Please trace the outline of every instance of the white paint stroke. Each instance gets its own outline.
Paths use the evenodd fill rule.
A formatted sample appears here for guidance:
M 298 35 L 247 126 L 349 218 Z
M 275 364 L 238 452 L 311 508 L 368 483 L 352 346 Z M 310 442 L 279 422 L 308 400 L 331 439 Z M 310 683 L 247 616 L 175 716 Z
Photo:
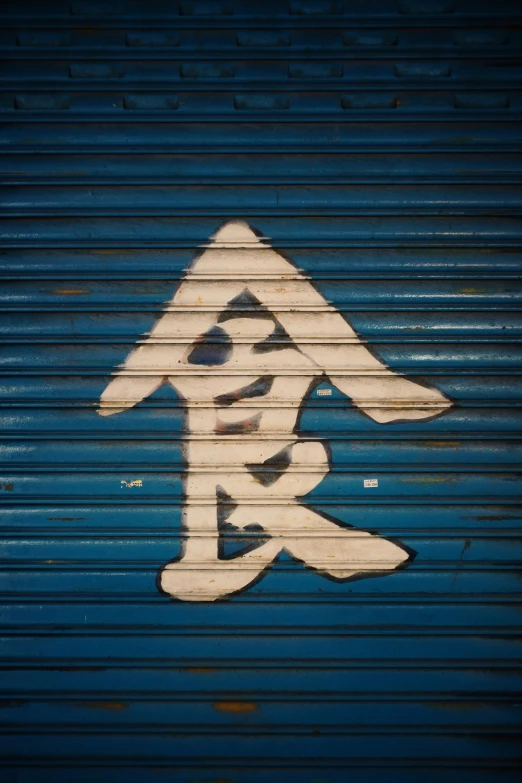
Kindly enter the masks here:
M 448 408 L 452 403 L 441 393 L 396 374 L 370 352 L 347 321 L 292 264 L 259 238 L 244 221 L 232 220 L 220 228 L 204 251 L 197 256 L 148 338 L 136 345 L 101 396 L 99 414 L 105 417 L 134 407 L 167 381 L 185 399 L 188 435 L 184 453 L 186 464 L 183 524 L 186 534 L 180 559 L 165 566 L 161 573 L 161 588 L 176 599 L 210 602 L 245 588 L 257 578 L 282 550 L 326 576 L 339 579 L 394 570 L 409 558 L 403 547 L 376 535 L 344 527 L 304 506 L 297 500 L 318 485 L 329 471 L 328 455 L 322 442 L 301 439 L 295 431 L 300 409 L 312 383 L 326 380 L 352 399 L 353 403 L 377 423 L 430 418 Z M 219 515 L 225 507 L 231 511 L 226 521 L 242 532 L 254 523 L 270 538 L 255 548 L 225 559 L 220 553 Z M 195 342 L 216 325 L 225 332 L 231 343 L 227 360 L 215 366 L 195 365 L 189 361 Z M 259 344 L 271 334 L 277 322 L 293 342 L 259 353 Z M 265 312 L 230 312 L 230 302 L 245 293 L 256 298 Z M 269 376 L 272 381 L 258 397 L 246 397 L 241 390 Z M 284 467 L 273 474 L 270 461 L 281 453 Z M 334 344 L 328 340 L 333 334 L 348 341 Z M 307 342 L 307 335 L 313 335 L 317 342 Z M 223 496 L 233 505 L 223 507 Z M 213 468 L 202 472 L 201 465 Z M 276 404 L 284 399 L 285 408 Z M 218 319 L 227 310 L 226 319 Z

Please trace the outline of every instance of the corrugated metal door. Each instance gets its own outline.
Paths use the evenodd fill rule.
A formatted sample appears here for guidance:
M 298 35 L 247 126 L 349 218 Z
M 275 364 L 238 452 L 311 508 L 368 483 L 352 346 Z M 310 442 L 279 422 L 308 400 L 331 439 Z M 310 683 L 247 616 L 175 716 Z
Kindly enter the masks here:
M 518 780 L 520 755 L 520 510 L 519 447 L 520 401 L 520 207 L 521 16 L 519 3 L 478 0 L 338 0 L 145 2 L 86 2 L 1 3 L 3 158 L 1 365 L 2 408 L 3 640 L 2 780 L 20 783 L 175 780 L 184 783 L 367 783 L 371 781 L 487 783 Z

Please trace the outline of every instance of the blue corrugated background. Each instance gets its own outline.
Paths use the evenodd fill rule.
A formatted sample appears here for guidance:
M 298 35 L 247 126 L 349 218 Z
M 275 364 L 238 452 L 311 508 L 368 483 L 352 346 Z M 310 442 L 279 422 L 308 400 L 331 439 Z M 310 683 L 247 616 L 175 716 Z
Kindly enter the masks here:
M 521 210 L 522 10 L 519 2 L 472 0 L 341 0 L 1 3 L 1 150 L 0 289 L 1 507 L 3 557 L 1 569 L 3 699 L 0 780 L 10 783 L 139 783 L 163 779 L 184 783 L 509 783 L 520 780 L 522 695 L 520 691 L 520 533 Z M 451 397 L 455 407 L 434 421 L 382 426 L 363 416 L 341 393 L 311 399 L 301 417 L 301 431 L 331 442 L 332 471 L 308 498 L 315 507 L 352 525 L 398 539 L 418 553 L 411 566 L 385 577 L 336 585 L 283 557 L 265 579 L 241 595 L 221 604 L 172 603 L 156 590 L 156 571 L 179 550 L 182 407 L 166 386 L 135 409 L 102 420 L 94 408 L 112 373 L 161 312 L 199 246 L 232 216 L 245 219 L 305 271 L 393 370 L 424 379 Z M 138 501 L 120 487 L 138 474 L 146 479 Z M 369 497 L 360 490 L 365 477 L 379 477 L 379 492 Z

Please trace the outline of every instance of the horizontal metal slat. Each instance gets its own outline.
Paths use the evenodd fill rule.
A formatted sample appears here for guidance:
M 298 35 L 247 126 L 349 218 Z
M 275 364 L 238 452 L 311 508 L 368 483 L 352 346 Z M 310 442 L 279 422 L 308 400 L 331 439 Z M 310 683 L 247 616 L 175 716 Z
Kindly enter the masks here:
M 373 348 L 380 358 L 397 373 L 472 372 L 486 372 L 503 374 L 510 371 L 518 372 L 522 371 L 522 350 L 519 346 L 508 343 L 459 343 L 458 350 L 453 343 L 373 343 Z M 36 350 L 33 346 L 0 346 L 0 373 L 44 373 L 62 370 L 66 372 L 107 374 L 121 366 L 133 345 L 91 345 L 87 348 L 78 343 L 74 346 L 41 344 Z M 165 350 L 155 354 L 153 346 L 147 346 L 131 369 L 122 369 L 121 374 L 129 376 L 145 376 L 149 375 L 168 376 L 238 377 L 238 389 L 247 384 L 243 379 L 256 374 L 250 365 L 239 363 L 223 370 L 219 366 L 219 352 L 216 359 L 209 358 L 210 366 L 196 365 L 170 366 Z M 387 375 L 387 370 L 369 369 L 364 346 L 350 346 L 349 365 L 345 356 L 339 352 L 337 361 L 331 360 L 327 368 L 305 366 L 298 351 L 288 350 L 288 365 L 283 369 L 276 360 L 270 362 L 270 353 L 266 354 L 262 375 L 275 376 L 307 375 L 312 381 L 323 376 L 326 369 L 331 374 L 372 376 Z
M 499 700 L 484 705 L 472 699 L 461 705 L 471 711 L 466 724 L 462 727 L 456 698 L 454 704 L 437 700 L 423 702 L 413 700 L 395 705 L 392 717 L 389 702 L 306 698 L 280 700 L 260 694 L 242 700 L 224 699 L 217 695 L 212 699 L 168 699 L 158 700 L 137 698 L 133 695 L 126 701 L 95 697 L 90 698 L 48 699 L 43 698 L 27 703 L 13 703 L 9 713 L 11 728 L 30 725 L 33 730 L 51 724 L 58 730 L 66 724 L 88 732 L 95 726 L 119 727 L 122 731 L 136 729 L 139 725 L 151 730 L 161 725 L 179 730 L 188 726 L 213 730 L 230 720 L 232 716 L 249 716 L 249 725 L 261 728 L 278 726 L 287 730 L 302 731 L 318 722 L 324 723 L 327 731 L 339 726 L 341 731 L 357 730 L 382 731 L 387 727 L 402 727 L 404 731 L 410 731 L 421 723 L 429 731 L 440 731 L 442 716 L 446 726 L 453 725 L 457 731 L 494 731 L 517 726 L 517 710 L 507 703 Z M 240 721 L 236 718 L 236 731 L 243 730 Z
M 424 216 L 369 216 L 329 217 L 318 215 L 311 216 L 309 212 L 301 217 L 281 217 L 263 216 L 262 225 L 264 230 L 281 249 L 287 244 L 313 246 L 361 244 L 374 245 L 380 243 L 394 246 L 417 243 L 428 245 L 454 246 L 460 243 L 483 246 L 485 242 L 500 245 L 519 246 L 522 239 L 522 220 L 519 216 L 501 217 L 440 215 Z M 97 242 L 105 247 L 115 242 L 119 249 L 131 246 L 188 243 L 193 247 L 207 244 L 208 239 L 231 214 L 246 215 L 237 205 L 236 210 L 215 208 L 211 216 L 181 216 L 175 220 L 170 217 L 58 217 L 52 216 L 36 218 L 19 217 L 0 220 L 0 246 L 37 246 L 41 244 L 93 247 Z M 256 224 L 261 216 L 247 214 L 246 219 Z
M 278 244 L 283 242 L 286 256 L 305 274 L 310 274 L 313 280 L 333 278 L 337 280 L 378 276 L 378 280 L 398 278 L 413 280 L 417 278 L 441 278 L 470 277 L 474 280 L 495 278 L 502 279 L 505 275 L 520 276 L 522 272 L 522 251 L 516 247 L 466 247 L 461 245 L 444 247 L 361 247 L 335 248 L 323 243 L 315 248 L 291 245 L 280 238 Z M 39 248 L 17 247 L 4 248 L 0 254 L 0 273 L 4 276 L 21 276 L 25 279 L 82 280 L 140 279 L 144 280 L 169 279 L 176 285 L 193 260 L 198 245 L 178 241 L 166 249 L 146 247 L 108 247 L 77 249 L 66 247 L 47 247 L 44 254 Z M 229 248 L 229 254 L 232 259 L 241 250 Z
M 416 216 L 430 213 L 450 215 L 480 213 L 488 216 L 518 214 L 522 211 L 522 197 L 519 186 L 508 184 L 460 185 L 454 184 L 450 187 L 439 185 L 357 185 L 316 185 L 310 182 L 306 187 L 286 185 L 167 185 L 145 185 L 138 188 L 124 185 L 14 186 L 0 188 L 0 208 L 14 216 L 29 214 L 40 215 L 73 212 L 78 215 L 95 213 L 103 217 L 109 214 L 156 215 L 214 211 L 222 213 L 228 209 L 233 213 L 237 213 L 239 202 L 244 212 L 264 213 L 281 215 L 313 210 L 314 214 L 328 213 L 401 214 L 413 209 Z
M 169 55 L 186 58 L 206 56 L 225 57 L 240 55 L 242 59 L 257 59 L 261 53 L 268 57 L 284 55 L 285 59 L 327 59 L 336 56 L 344 58 L 390 58 L 418 56 L 437 57 L 443 53 L 453 58 L 499 58 L 517 55 L 522 34 L 516 19 L 496 20 L 499 24 L 475 29 L 463 20 L 455 21 L 452 29 L 419 25 L 403 26 L 400 22 L 383 27 L 376 24 L 365 28 L 350 24 L 331 27 L 302 28 L 296 20 L 280 26 L 273 19 L 264 24 L 259 20 L 257 29 L 243 29 L 238 19 L 229 29 L 188 27 L 181 25 L 182 20 L 162 20 L 161 29 L 145 25 L 140 29 L 131 24 L 130 28 L 97 26 L 89 31 L 73 25 L 36 30 L 26 29 L 6 22 L 0 37 L 0 49 L 17 59 L 60 58 L 76 59 L 101 54 L 104 58 L 133 59 L 138 55 L 145 59 L 162 59 Z
M 330 405 L 315 393 L 310 394 L 301 411 L 300 430 L 308 436 L 346 442 L 345 449 L 351 441 L 379 439 L 389 440 L 391 449 L 402 439 L 442 454 L 461 448 L 474 450 L 468 440 L 481 439 L 483 448 L 490 439 L 518 439 L 522 416 L 520 407 L 499 406 L 491 408 L 487 399 L 480 407 L 468 407 L 465 401 L 459 401 L 459 406 L 445 412 L 444 416 L 428 422 L 409 422 L 395 423 L 387 428 L 374 423 L 360 413 L 354 403 Z M 166 442 L 176 442 L 188 436 L 183 424 L 184 413 L 182 400 L 177 403 L 173 400 L 171 405 L 139 406 L 129 415 L 99 418 L 95 411 L 96 404 L 72 407 L 64 401 L 63 408 L 46 406 L 41 403 L 29 408 L 11 406 L 0 408 L 0 421 L 3 445 L 7 445 L 10 438 L 33 444 L 46 439 L 58 440 L 67 437 L 80 449 L 85 441 L 99 438 L 103 441 L 115 439 L 129 440 L 137 438 L 160 442 L 158 449 L 169 448 Z M 249 417 L 250 409 L 269 410 L 274 407 L 296 411 L 290 401 L 273 402 L 270 407 L 260 399 L 245 407 L 245 417 Z M 364 403 L 364 407 L 386 407 L 384 400 Z M 269 436 L 283 440 L 286 435 L 275 432 Z M 200 408 L 210 407 L 210 403 L 201 401 Z M 139 449 L 139 445 L 131 441 L 130 446 Z M 206 437 L 210 439 L 216 436 L 210 433 Z
M 380 604 L 352 602 L 348 610 L 349 620 L 344 616 L 339 605 L 294 603 L 292 610 L 292 622 L 288 623 L 288 608 L 285 601 L 273 602 L 269 606 L 258 599 L 257 605 L 256 633 L 298 632 L 313 624 L 316 633 L 331 633 L 335 635 L 348 628 L 353 632 L 366 632 L 371 635 L 374 628 L 378 630 L 385 624 L 388 632 L 402 631 L 411 626 L 417 633 L 423 629 L 428 635 L 432 626 L 435 630 L 444 628 L 448 634 L 458 628 L 465 633 L 474 629 L 487 628 L 492 632 L 517 628 L 520 605 L 499 601 L 495 604 L 467 603 L 460 605 L 446 603 L 421 605 L 413 603 L 402 605 L 385 601 Z M 119 619 L 115 620 L 114 606 L 107 603 L 89 603 L 71 604 L 54 602 L 48 605 L 26 603 L 22 601 L 2 605 L 0 609 L 5 633 L 34 633 L 38 635 L 52 632 L 58 625 L 64 638 L 72 639 L 83 631 L 87 634 L 114 632 L 114 636 L 141 633 L 145 639 L 157 636 L 159 626 L 168 635 L 204 632 L 218 626 L 224 633 L 245 632 L 249 626 L 248 618 L 252 612 L 252 603 L 234 606 L 234 618 L 232 622 L 228 604 L 213 606 L 213 619 L 203 613 L 195 620 L 192 604 L 184 604 L 186 612 L 179 607 L 172 613 L 172 602 L 158 599 L 147 604 L 129 602 Z M 269 610 L 271 619 L 263 619 Z
M 228 742 L 227 731 L 205 734 L 206 758 L 221 758 L 235 763 L 261 756 L 276 761 L 280 759 L 293 760 L 299 752 L 304 759 L 326 756 L 343 764 L 357 756 L 370 757 L 377 752 L 393 759 L 430 759 L 440 753 L 441 739 L 427 735 L 420 731 L 410 737 L 399 733 L 373 734 L 369 732 L 330 736 L 326 733 L 314 736 L 314 741 L 303 743 L 302 737 L 290 734 L 282 735 L 257 730 L 249 736 L 236 735 L 233 743 Z M 63 742 L 67 743 L 69 753 L 77 759 L 93 755 L 93 741 L 96 748 L 96 757 L 105 762 L 120 762 L 128 758 L 129 737 L 119 733 L 111 734 L 105 730 L 85 736 L 70 730 L 63 730 L 59 737 L 52 734 L 13 732 L 3 738 L 1 744 L 4 760 L 25 759 L 27 744 L 31 745 L 34 759 L 63 760 Z M 506 732 L 503 736 L 474 734 L 460 736 L 450 731 L 442 734 L 446 758 L 485 760 L 503 759 L 517 761 L 519 734 Z M 149 763 L 151 753 L 169 763 L 201 758 L 201 736 L 187 731 L 178 733 L 166 732 L 145 734 L 142 729 L 132 737 L 133 757 Z M 411 752 L 411 745 L 415 746 L 415 753 Z
M 377 578 L 338 583 L 320 578 L 318 574 L 288 563 L 275 565 L 264 577 L 243 594 L 241 601 L 249 605 L 264 606 L 268 612 L 271 605 L 280 603 L 286 606 L 310 602 L 335 605 L 339 611 L 349 611 L 352 601 L 366 603 L 380 603 L 385 595 L 387 602 L 401 605 L 442 603 L 459 603 L 466 607 L 470 601 L 486 605 L 502 602 L 509 604 L 518 602 L 518 580 L 516 568 L 501 564 L 493 565 L 461 564 L 457 570 L 454 563 L 425 564 L 421 568 L 413 562 L 406 571 L 398 571 L 384 580 Z M 108 604 L 119 613 L 128 601 L 146 604 L 159 600 L 155 583 L 160 566 L 129 563 L 91 565 L 84 563 L 68 563 L 40 564 L 21 562 L 14 566 L 0 568 L 0 598 L 12 601 L 40 602 L 51 618 L 54 605 L 62 602 L 66 592 L 69 602 L 81 605 L 85 602 L 94 601 Z M 315 667 L 318 663 L 314 661 L 308 665 Z
M 17 5 L 6 4 L 2 10 L 2 18 L 6 20 L 23 20 L 24 26 L 48 20 L 59 21 L 68 25 L 93 19 L 107 27 L 121 23 L 120 18 L 124 10 L 126 22 L 130 24 L 172 20 L 181 25 L 185 22 L 192 27 L 197 20 L 198 26 L 221 24 L 225 26 L 245 20 L 266 18 L 276 23 L 280 20 L 291 20 L 293 24 L 311 25 L 330 24 L 340 18 L 356 19 L 359 24 L 386 22 L 391 18 L 400 19 L 402 24 L 437 21 L 441 24 L 452 24 L 462 16 L 468 23 L 472 21 L 491 22 L 503 17 L 514 18 L 519 6 L 512 0 L 504 0 L 493 8 L 486 0 L 477 3 L 461 0 L 456 7 L 453 2 L 439 0 L 423 3 L 416 0 L 403 0 L 398 4 L 390 0 L 373 0 L 361 10 L 341 1 L 325 0 L 293 0 L 287 3 L 267 2 L 261 6 L 255 2 L 211 2 L 203 0 L 165 4 L 160 0 L 148 5 L 145 15 L 141 2 L 131 2 L 71 2 L 65 1 L 48 3 L 44 17 L 39 2 L 26 2 L 22 11 Z
M 402 439 L 382 440 L 374 430 L 372 439 L 343 438 L 342 434 L 331 444 L 333 463 L 331 472 L 350 470 L 355 466 L 374 466 L 380 470 L 392 463 L 397 470 L 422 465 L 424 470 L 445 468 L 466 469 L 494 466 L 498 469 L 516 468 L 521 462 L 522 441 L 503 440 L 499 432 L 495 440 L 481 440 L 480 436 L 467 440 L 413 439 L 407 433 Z M 49 465 L 58 466 L 68 465 L 71 471 L 90 465 L 97 468 L 107 465 L 117 465 L 121 469 L 131 466 L 139 471 L 141 465 L 146 465 L 148 471 L 168 466 L 173 471 L 181 470 L 185 463 L 180 451 L 182 445 L 174 432 L 171 440 L 140 439 L 135 441 L 132 437 L 78 440 L 73 437 L 68 439 L 34 440 L 29 436 L 12 441 L 0 440 L 0 463 L 3 469 L 31 466 L 47 470 Z M 191 471 L 206 470 L 210 466 L 216 469 L 216 482 L 219 483 L 219 474 L 234 470 L 234 466 L 218 456 L 223 440 L 217 439 L 215 433 L 211 432 L 198 438 L 208 445 L 209 454 L 206 460 L 191 464 Z M 247 435 L 252 449 L 258 448 L 261 453 L 266 440 L 274 441 L 274 454 L 279 446 L 277 441 L 288 442 L 290 435 L 276 431 Z M 300 425 L 301 436 L 305 438 L 328 438 L 328 431 L 316 432 L 309 429 L 309 416 Z M 276 468 L 267 465 L 266 471 L 285 472 L 286 467 Z M 245 442 L 244 434 L 240 439 L 229 436 L 238 445 Z M 185 431 L 185 439 L 191 435 Z
M 257 121 L 248 123 L 237 122 L 180 123 L 148 121 L 144 123 L 134 122 L 130 116 L 124 124 L 113 122 L 65 122 L 43 121 L 35 128 L 33 123 L 23 123 L 17 115 L 16 120 L 5 122 L 0 130 L 0 148 L 8 146 L 9 150 L 65 150 L 78 152 L 104 150 L 124 152 L 147 149 L 154 153 L 193 150 L 201 154 L 208 150 L 223 152 L 254 151 L 261 149 L 292 152 L 315 151 L 363 151 L 382 150 L 415 152 L 456 150 L 465 152 L 490 151 L 519 152 L 520 141 L 516 126 L 509 122 L 485 120 L 471 125 L 465 121 L 429 122 L 416 122 L 401 120 L 400 125 L 386 120 L 372 123 L 353 120 L 346 122 L 325 122 L 319 117 L 313 122 L 290 123 L 282 118 L 278 123 Z
M 5 404 L 18 406 L 22 403 L 31 407 L 45 405 L 53 407 L 67 406 L 90 407 L 97 407 L 101 394 L 112 376 L 79 375 L 74 373 L 59 375 L 50 375 L 41 373 L 36 376 L 5 375 L 0 378 L 0 388 Z M 435 376 L 423 375 L 424 380 L 433 387 L 439 388 L 453 399 L 460 401 L 471 401 L 482 406 L 490 404 L 511 405 L 521 405 L 520 380 L 511 373 L 507 375 L 479 373 L 473 374 L 449 375 L 441 373 Z M 151 408 L 170 406 L 175 398 L 170 387 L 163 384 L 155 393 Z M 345 397 L 334 389 L 331 395 L 341 401 L 341 408 L 348 404 Z M 434 422 L 429 426 L 437 428 L 438 424 Z
M 371 634 L 350 630 L 344 609 L 339 609 L 346 623 L 339 633 L 283 631 L 271 633 L 265 628 L 259 633 L 249 629 L 240 634 L 223 631 L 210 633 L 178 633 L 176 640 L 176 661 L 172 660 L 173 635 L 163 632 L 146 639 L 136 632 L 112 637 L 110 633 L 85 634 L 85 629 L 73 636 L 41 633 L 32 635 L 12 634 L 2 636 L 2 664 L 26 668 L 44 665 L 50 667 L 98 667 L 101 663 L 110 668 L 122 665 L 164 664 L 168 660 L 171 666 L 214 666 L 218 664 L 262 665 L 329 666 L 334 670 L 340 665 L 367 668 L 408 664 L 412 670 L 431 665 L 452 668 L 464 668 L 481 666 L 495 658 L 495 668 L 519 667 L 519 634 L 504 629 L 503 633 L 463 633 L 451 630 L 440 633 L 412 632 L 406 629 L 402 632 L 386 631 Z M 412 641 L 417 646 L 416 661 L 411 660 Z M 35 638 L 38 642 L 38 655 L 35 646 Z M 246 608 L 251 618 L 251 607 Z
M 284 157 L 275 153 L 255 154 L 236 153 L 199 155 L 193 154 L 94 154 L 86 155 L 41 153 L 37 155 L 12 154 L 0 160 L 0 175 L 7 182 L 29 185 L 43 181 L 47 185 L 69 182 L 77 186 L 83 182 L 149 184 L 160 182 L 167 184 L 259 183 L 280 181 L 290 184 L 295 181 L 319 184 L 379 182 L 389 184 L 391 176 L 394 183 L 445 182 L 452 185 L 467 182 L 509 182 L 522 176 L 522 163 L 519 155 L 499 152 L 486 155 L 461 152 L 457 155 L 426 154 L 354 154 L 332 153 L 303 155 L 296 152 Z
M 356 501 L 371 502 L 393 498 L 405 503 L 415 503 L 428 499 L 446 502 L 495 502 L 495 497 L 513 503 L 519 499 L 522 476 L 518 473 L 505 470 L 453 470 L 434 472 L 423 470 L 393 470 L 389 466 L 371 466 L 371 472 L 379 477 L 378 493 L 369 497 L 363 485 L 369 470 L 331 473 L 306 499 L 312 503 Z M 136 495 L 123 494 L 122 481 L 129 483 L 136 479 L 137 471 L 143 478 L 143 491 L 138 494 L 141 502 L 168 502 L 176 505 L 182 502 L 182 473 L 170 470 L 154 471 L 142 465 L 137 470 L 128 471 L 115 465 L 110 471 L 105 465 L 98 469 L 71 471 L 66 472 L 62 469 L 16 472 L 12 469 L 2 476 L 2 503 L 53 502 L 105 502 L 136 503 Z M 295 497 L 277 497 L 272 501 L 264 498 L 265 504 L 275 505 L 294 501 Z M 215 505 L 216 497 L 210 491 L 208 495 L 195 497 L 199 501 Z M 253 496 L 244 492 L 240 502 L 259 501 L 259 495 Z M 223 473 L 220 478 L 225 482 L 227 474 Z
M 417 316 L 415 325 L 422 326 L 422 317 L 430 318 L 431 307 L 452 305 L 463 310 L 470 305 L 501 308 L 506 315 L 512 306 L 519 304 L 522 294 L 522 279 L 484 279 L 474 282 L 467 279 L 438 279 L 388 280 L 385 287 L 377 277 L 364 280 L 323 280 L 316 285 L 324 299 L 303 298 L 310 285 L 307 280 L 273 276 L 272 279 L 247 280 L 253 293 L 261 292 L 265 305 L 276 315 L 291 306 L 295 311 L 322 312 L 331 311 L 331 304 L 342 311 L 353 306 L 366 309 L 382 305 L 413 306 L 422 314 Z M 220 297 L 224 286 L 234 291 L 238 283 L 222 281 L 219 287 L 209 275 L 207 280 L 192 276 L 184 282 L 184 300 L 173 303 L 172 298 L 179 285 L 179 279 L 142 281 L 126 280 L 75 280 L 73 284 L 50 278 L 40 281 L 12 280 L 0 282 L 0 300 L 6 308 L 31 307 L 35 310 L 51 305 L 65 305 L 69 312 L 86 307 L 95 312 L 112 308 L 121 313 L 142 307 L 159 315 L 165 312 L 182 313 L 193 311 L 199 295 L 204 297 L 204 304 L 200 301 L 197 306 L 216 313 L 216 321 L 223 309 Z M 175 324 L 179 320 L 179 339 L 190 339 L 194 334 L 193 320 L 188 316 L 180 317 L 172 315 Z M 263 309 L 255 304 L 230 304 L 230 313 L 262 313 Z M 163 332 L 163 339 L 176 340 Z M 150 329 L 154 317 L 148 316 Z M 315 323 L 314 317 L 310 316 L 311 325 Z M 313 326 L 309 338 L 313 338 Z
M 365 760 L 358 759 L 349 765 L 353 783 L 377 782 L 384 768 L 390 780 L 395 779 L 404 783 L 415 783 L 421 773 L 426 783 L 438 783 L 441 773 L 451 783 L 488 783 L 487 776 L 494 770 L 498 780 L 507 783 L 518 783 L 518 766 L 517 762 L 481 761 L 480 765 L 472 759 L 467 759 L 464 766 L 458 761 L 446 759 L 439 754 L 436 759 L 431 758 L 422 762 L 403 759 L 399 760 L 388 759 L 384 762 L 372 760 L 371 764 Z M 212 758 L 201 762 L 201 757 L 168 763 L 163 760 L 160 768 L 169 772 L 173 771 L 182 783 L 191 783 L 195 774 L 205 775 L 211 770 L 225 776 L 236 774 L 239 769 L 245 783 L 269 783 L 273 778 L 274 762 L 264 756 L 255 758 L 240 764 L 225 761 L 221 758 Z M 296 763 L 278 759 L 277 764 L 284 772 L 286 783 L 300 783 L 303 775 L 312 772 L 321 773 L 327 769 L 332 783 L 344 783 L 347 768 L 335 761 Z M 1 766 L 6 774 L 22 771 L 33 774 L 36 768 L 50 774 L 57 783 L 67 782 L 78 766 L 40 758 L 36 763 L 18 760 L 15 764 L 7 762 Z M 126 760 L 122 760 L 111 772 L 114 783 L 140 783 L 143 775 L 151 770 L 150 760 L 135 760 L 130 768 Z M 81 758 L 82 781 L 94 783 L 108 764 L 90 755 Z
M 448 535 L 466 536 L 474 531 L 483 536 L 504 535 L 517 532 L 522 525 L 522 505 L 493 503 L 478 505 L 473 502 L 466 507 L 445 502 L 435 505 L 426 504 L 421 501 L 403 506 L 378 499 L 370 503 L 360 505 L 356 503 L 329 505 L 323 508 L 320 503 L 313 503 L 318 512 L 332 513 L 341 523 L 365 530 L 379 530 L 385 534 L 399 536 L 400 531 L 418 535 L 438 535 L 442 538 Z M 46 531 L 59 536 L 73 534 L 133 535 L 171 533 L 179 517 L 176 507 L 166 501 L 144 506 L 137 497 L 132 505 L 107 503 L 79 505 L 75 503 L 56 505 L 46 502 L 39 506 L 28 504 L 0 505 L 0 519 L 6 535 L 22 534 L 27 531 L 41 535 Z M 393 593 L 402 589 L 400 585 L 421 579 L 418 573 L 412 580 L 408 570 L 395 573 L 393 581 L 387 580 L 386 589 Z M 357 592 L 382 591 L 383 587 L 369 581 L 357 584 Z M 481 589 L 480 574 L 474 583 L 474 590 L 494 591 L 498 588 L 485 581 Z M 144 590 L 143 595 L 155 594 L 155 585 L 142 581 L 134 588 Z M 10 578 L 21 580 L 30 588 L 32 576 L 11 572 Z M 444 577 L 437 589 L 452 591 L 451 581 Z M 89 574 L 78 573 L 78 579 L 89 587 Z M 516 587 L 516 574 L 510 584 L 513 591 Z M 278 590 L 285 592 L 284 585 L 279 585 Z M 120 574 L 123 584 L 126 579 L 125 574 Z M 47 573 L 48 577 L 52 585 L 52 573 Z M 457 575 L 456 583 L 464 579 Z M 327 587 L 333 591 L 332 582 Z M 257 507 L 252 504 L 253 514 Z M 492 579 L 498 576 L 489 574 Z
M 342 338 L 334 333 L 328 336 L 332 343 L 347 344 L 355 340 L 389 342 L 459 341 L 472 339 L 477 342 L 497 341 L 502 342 L 518 339 L 522 330 L 522 315 L 513 310 L 489 312 L 487 316 L 475 311 L 448 312 L 442 324 L 438 313 L 418 311 L 414 314 L 400 310 L 394 313 L 381 311 L 367 310 L 350 314 L 350 325 L 357 331 L 358 338 Z M 121 312 L 106 313 L 78 312 L 61 307 L 59 313 L 0 313 L 0 340 L 5 343 L 33 342 L 36 335 L 43 343 L 113 343 L 142 340 L 149 337 L 152 343 L 156 339 L 150 336 L 155 322 L 153 313 Z M 180 335 L 175 338 L 158 337 L 156 342 L 192 343 L 200 337 L 195 331 L 190 331 L 190 324 L 182 333 L 180 324 Z M 302 335 L 304 342 L 319 342 L 320 338 L 314 335 L 311 321 L 309 334 Z M 219 338 L 208 336 L 206 344 L 220 344 Z M 260 333 L 259 340 L 265 339 Z

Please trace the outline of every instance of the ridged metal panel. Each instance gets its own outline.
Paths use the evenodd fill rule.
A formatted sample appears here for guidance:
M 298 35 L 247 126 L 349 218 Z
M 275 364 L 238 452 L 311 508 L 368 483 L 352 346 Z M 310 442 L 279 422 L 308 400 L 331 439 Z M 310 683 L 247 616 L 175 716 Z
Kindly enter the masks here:
M 176 780 L 182 783 L 418 783 L 509 783 L 520 780 L 520 632 L 521 212 L 522 10 L 518 2 L 475 0 L 289 0 L 235 0 L 64 2 L 0 3 L 2 178 L 0 232 L 0 324 L 2 584 L 2 781 L 21 783 Z M 156 349 L 205 350 L 205 360 L 192 362 L 202 377 L 200 407 L 205 410 L 205 378 L 231 374 L 247 386 L 252 369 L 221 370 L 232 317 L 260 315 L 260 305 L 239 297 L 205 341 L 187 318 L 205 309 L 197 300 L 182 307 L 172 295 L 192 287 L 217 314 L 220 285 L 266 291 L 266 310 L 280 314 L 268 348 L 287 350 L 293 336 L 280 326 L 304 314 L 300 352 L 363 350 L 392 372 L 439 394 L 449 405 L 432 418 L 379 423 L 373 415 L 394 401 L 353 399 L 339 388 L 351 375 L 366 377 L 364 367 L 329 364 L 330 373 L 284 366 L 270 372 L 270 349 L 257 376 L 312 377 L 296 430 L 301 440 L 323 444 L 328 453 L 328 474 L 306 497 L 307 508 L 339 525 L 339 537 L 324 538 L 334 560 L 348 528 L 396 542 L 410 556 L 399 569 L 365 579 L 330 581 L 284 552 L 258 582 L 218 601 L 181 599 L 158 590 L 162 570 L 188 540 L 180 525 L 188 504 L 187 466 L 218 484 L 219 432 L 195 432 L 207 449 L 196 466 L 187 459 L 186 401 L 161 377 L 185 371 L 155 364 Z M 242 247 L 225 248 L 214 268 L 199 275 L 194 260 L 225 225 L 253 228 L 274 264 L 290 264 L 295 274 L 254 272 Z M 224 492 L 217 503 L 225 519 L 221 554 L 232 562 L 243 546 L 267 541 L 267 530 L 225 531 L 238 503 Z M 274 400 L 253 389 L 251 435 L 228 429 L 230 442 L 256 438 L 257 412 L 296 416 L 291 391 Z M 110 383 L 131 383 L 138 374 L 146 390 L 116 415 L 100 416 Z M 269 492 L 247 498 L 256 512 L 284 520 L 290 501 Z M 250 466 L 263 486 L 282 480 L 292 458 Z M 354 328 L 353 336 L 322 331 L 322 316 L 335 310 Z M 287 430 L 259 432 L 260 451 L 271 443 L 273 456 L 290 441 Z M 156 330 L 166 312 L 181 324 L 175 336 Z M 256 334 L 239 338 L 239 345 L 260 346 Z M 195 495 L 203 516 L 208 498 Z

